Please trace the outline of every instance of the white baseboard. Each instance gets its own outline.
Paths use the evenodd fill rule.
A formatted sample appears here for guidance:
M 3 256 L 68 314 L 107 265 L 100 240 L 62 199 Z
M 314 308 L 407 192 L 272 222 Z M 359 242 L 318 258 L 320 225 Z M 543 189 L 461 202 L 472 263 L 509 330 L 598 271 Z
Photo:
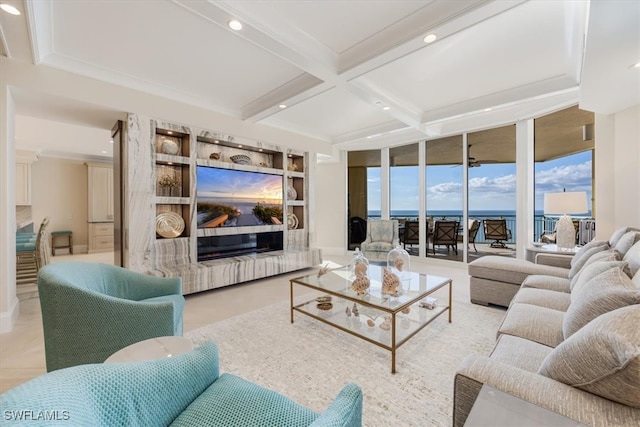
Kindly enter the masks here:
M 14 325 L 17 320 L 19 312 L 19 301 L 17 297 L 15 297 L 13 302 L 12 302 L 11 306 L 7 312 L 0 313 L 0 334 L 6 333 L 12 331 Z

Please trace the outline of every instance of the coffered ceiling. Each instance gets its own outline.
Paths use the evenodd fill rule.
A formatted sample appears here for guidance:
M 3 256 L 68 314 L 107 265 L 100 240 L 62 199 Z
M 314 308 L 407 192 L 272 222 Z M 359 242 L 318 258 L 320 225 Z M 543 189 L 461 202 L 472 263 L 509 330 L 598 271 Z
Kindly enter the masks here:
M 629 65 L 640 61 L 640 1 L 482 1 L 478 0 L 294 1 L 238 1 L 173 0 L 141 1 L 2 0 L 24 11 L 20 17 L 0 13 L 0 53 L 12 59 L 52 67 L 219 112 L 248 123 L 259 123 L 310 136 L 341 149 L 445 137 L 466 130 L 480 130 L 542 115 L 581 103 L 581 108 L 607 114 L 640 103 L 640 71 L 629 69 Z M 113 123 L 114 110 L 59 105 L 63 102 L 21 87 L 15 98 L 18 115 L 87 124 Z M 227 24 L 234 18 L 243 24 L 242 31 L 233 31 Z M 434 42 L 425 44 L 424 37 L 430 34 L 438 36 Z M 616 91 L 606 76 L 616 75 Z M 84 118 L 73 114 L 74 109 L 83 111 Z

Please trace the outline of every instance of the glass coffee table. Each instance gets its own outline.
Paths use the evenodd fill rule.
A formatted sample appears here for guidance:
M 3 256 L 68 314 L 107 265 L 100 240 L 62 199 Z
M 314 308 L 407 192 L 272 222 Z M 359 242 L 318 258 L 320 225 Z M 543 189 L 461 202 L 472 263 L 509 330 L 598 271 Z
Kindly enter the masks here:
M 452 321 L 451 309 L 452 301 L 452 279 L 410 272 L 404 272 L 401 276 L 401 286 L 396 295 L 387 295 L 382 293 L 382 281 L 383 267 L 370 264 L 368 272 L 370 286 L 367 293 L 360 295 L 351 288 L 354 276 L 348 267 L 342 267 L 331 270 L 320 276 L 316 273 L 290 280 L 290 305 L 291 323 L 294 323 L 294 312 L 299 312 L 351 334 L 385 349 L 391 351 L 391 372 L 396 374 L 396 350 L 441 314 L 448 311 L 448 322 Z M 448 300 L 445 305 L 441 300 L 432 308 L 420 307 L 419 302 L 448 285 Z M 314 289 L 311 299 L 298 304 L 294 304 L 294 285 Z

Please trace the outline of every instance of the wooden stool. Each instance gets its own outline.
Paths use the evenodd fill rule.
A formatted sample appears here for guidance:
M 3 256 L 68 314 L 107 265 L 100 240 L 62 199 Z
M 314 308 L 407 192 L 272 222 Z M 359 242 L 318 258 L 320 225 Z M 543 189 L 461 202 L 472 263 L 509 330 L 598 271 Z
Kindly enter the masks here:
M 58 249 L 65 249 L 65 248 L 69 249 L 69 254 L 73 254 L 73 244 L 72 231 L 65 230 L 63 231 L 54 231 L 51 233 L 52 239 L 51 247 L 52 251 L 52 256 L 55 256 L 55 250 Z M 59 237 L 67 237 L 66 241 L 67 245 L 61 246 L 56 245 L 56 242 Z

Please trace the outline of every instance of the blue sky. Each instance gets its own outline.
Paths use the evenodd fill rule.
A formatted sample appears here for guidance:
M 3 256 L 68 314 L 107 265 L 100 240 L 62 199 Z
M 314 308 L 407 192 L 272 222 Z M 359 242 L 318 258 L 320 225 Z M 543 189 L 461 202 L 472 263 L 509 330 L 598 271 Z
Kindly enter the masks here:
M 536 210 L 543 210 L 543 195 L 547 192 L 576 191 L 587 191 L 588 206 L 591 206 L 592 156 L 590 151 L 580 153 L 541 163 L 535 164 L 535 188 Z M 469 210 L 515 210 L 516 202 L 516 177 L 515 164 L 487 164 L 469 169 Z M 427 210 L 462 210 L 462 166 L 429 166 L 427 170 Z M 418 166 L 411 167 L 392 167 L 390 173 L 391 183 L 390 210 L 417 210 L 419 189 L 418 180 Z M 380 210 L 381 195 L 380 190 L 380 168 L 370 168 L 368 175 L 368 210 Z

